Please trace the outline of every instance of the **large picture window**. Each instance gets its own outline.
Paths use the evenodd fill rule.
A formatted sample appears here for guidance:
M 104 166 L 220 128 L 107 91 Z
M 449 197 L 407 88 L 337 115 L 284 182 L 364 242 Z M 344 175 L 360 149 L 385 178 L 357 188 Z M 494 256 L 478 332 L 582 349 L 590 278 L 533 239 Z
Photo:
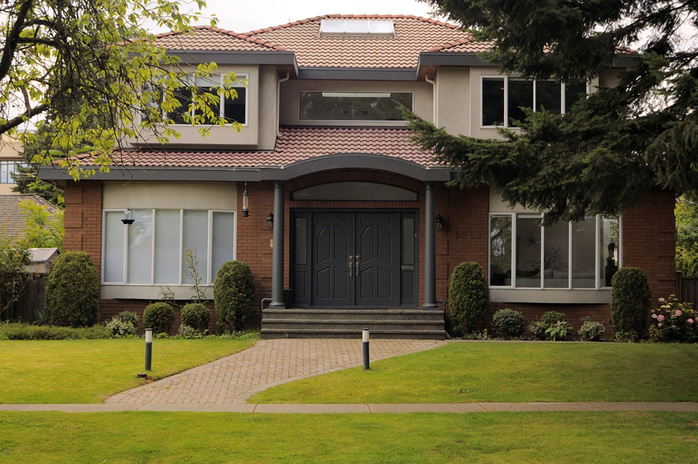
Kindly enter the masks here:
M 197 271 L 204 285 L 212 285 L 219 268 L 224 262 L 235 259 L 235 213 L 227 211 L 163 209 L 133 209 L 134 223 L 125 227 L 122 221 L 124 210 L 104 211 L 103 262 L 103 283 L 154 285 L 188 285 L 192 283 L 187 276 L 185 254 L 187 250 L 195 251 Z
M 399 108 L 398 103 L 412 110 L 412 93 L 380 92 L 313 92 L 301 91 L 300 96 L 300 120 L 335 121 L 402 121 L 402 114 Z
M 525 214 L 503 213 L 490 215 L 489 252 L 489 283 L 492 287 L 578 289 L 583 288 L 596 289 L 610 286 L 612 277 L 619 265 L 619 217 L 599 215 L 580 222 L 560 222 L 548 227 L 541 227 L 541 214 Z
M 247 90 L 243 84 L 239 83 L 225 83 L 223 75 L 216 74 L 206 77 L 191 77 L 191 84 L 204 94 L 210 94 L 214 96 L 215 105 L 211 105 L 211 109 L 221 117 L 224 117 L 227 122 L 237 122 L 243 125 L 247 123 Z M 195 108 L 189 108 L 192 101 L 192 90 L 188 88 L 180 88 L 175 91 L 175 97 L 180 103 L 180 107 L 176 110 L 168 114 L 175 124 L 191 124 L 191 118 L 195 117 L 196 112 Z M 227 88 L 234 88 L 237 93 L 237 98 L 229 98 L 219 94 L 219 89 L 224 87 Z M 203 123 L 211 125 L 214 121 L 207 119 Z
M 587 84 L 561 84 L 553 81 L 541 80 L 528 80 L 505 76 L 500 77 L 482 77 L 482 126 L 501 126 L 508 127 L 525 118 L 525 113 L 521 108 L 528 108 L 537 111 L 546 110 L 555 114 L 563 114 L 570 111 L 574 103 L 585 97 L 587 93 Z

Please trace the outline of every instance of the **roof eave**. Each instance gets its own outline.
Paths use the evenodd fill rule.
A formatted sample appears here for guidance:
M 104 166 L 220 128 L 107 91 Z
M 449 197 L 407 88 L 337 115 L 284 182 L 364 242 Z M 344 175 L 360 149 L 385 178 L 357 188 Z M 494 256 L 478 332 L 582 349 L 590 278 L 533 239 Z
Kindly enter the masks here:
M 295 53 L 291 51 L 236 51 L 214 50 L 168 50 L 168 54 L 175 56 L 181 59 L 183 63 L 193 65 L 204 63 L 214 62 L 220 65 L 272 65 L 292 68 L 295 75 L 298 76 L 299 70 L 296 58 Z

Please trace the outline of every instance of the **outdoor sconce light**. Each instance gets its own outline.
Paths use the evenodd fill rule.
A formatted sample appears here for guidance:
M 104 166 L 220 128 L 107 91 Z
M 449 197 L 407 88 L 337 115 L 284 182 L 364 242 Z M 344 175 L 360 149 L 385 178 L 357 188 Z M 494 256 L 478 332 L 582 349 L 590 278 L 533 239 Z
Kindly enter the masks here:
M 270 212 L 266 219 L 267 225 L 269 229 L 273 229 L 274 215 L 271 213 Z
M 246 182 L 245 184 L 245 190 L 243 191 L 242 198 L 243 203 L 242 214 L 243 217 L 248 217 L 249 215 L 249 195 L 246 189 Z
M 121 221 L 126 225 L 130 225 L 134 222 L 132 210 L 128 209 L 124 211 L 124 217 Z
M 440 230 L 443 229 L 444 225 L 444 221 L 443 217 L 439 214 L 437 214 L 435 218 L 436 227 Z

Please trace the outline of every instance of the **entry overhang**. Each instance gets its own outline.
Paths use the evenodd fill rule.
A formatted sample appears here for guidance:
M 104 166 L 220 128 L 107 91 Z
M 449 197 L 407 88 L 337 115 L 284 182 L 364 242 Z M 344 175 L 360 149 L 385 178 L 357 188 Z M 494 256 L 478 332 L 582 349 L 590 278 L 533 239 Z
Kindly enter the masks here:
M 375 154 L 359 153 L 341 153 L 316 157 L 300 161 L 284 166 L 259 166 L 259 177 L 261 181 L 269 180 L 274 181 L 287 181 L 303 175 L 338 169 L 371 169 L 392 172 L 424 182 L 446 182 L 451 180 L 451 170 L 446 167 L 429 167 L 395 157 Z

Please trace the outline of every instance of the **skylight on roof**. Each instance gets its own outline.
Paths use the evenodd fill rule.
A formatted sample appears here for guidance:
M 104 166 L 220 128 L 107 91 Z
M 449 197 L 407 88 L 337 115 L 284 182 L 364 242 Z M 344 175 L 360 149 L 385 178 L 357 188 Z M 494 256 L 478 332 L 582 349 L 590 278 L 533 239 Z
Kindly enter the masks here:
M 322 20 L 320 27 L 320 37 L 355 37 L 359 36 L 370 37 L 393 37 L 395 33 L 394 30 L 394 23 L 390 21 L 358 20 Z

